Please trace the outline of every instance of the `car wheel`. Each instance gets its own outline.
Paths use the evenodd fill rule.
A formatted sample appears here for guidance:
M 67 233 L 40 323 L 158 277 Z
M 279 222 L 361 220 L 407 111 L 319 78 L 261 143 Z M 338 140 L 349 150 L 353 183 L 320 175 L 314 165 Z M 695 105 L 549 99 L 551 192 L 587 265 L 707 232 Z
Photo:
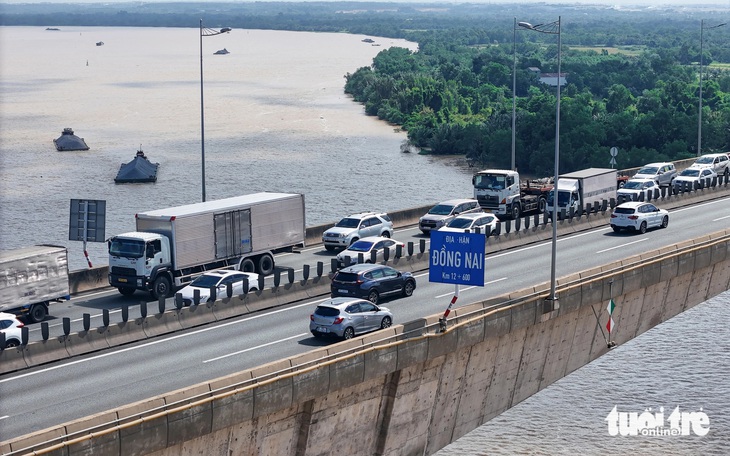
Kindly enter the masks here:
M 621 228 L 617 226 L 612 226 L 613 231 L 617 233 L 621 231 Z
M 390 238 L 391 235 L 390 232 L 386 231 L 382 233 L 382 237 L 389 238 Z
M 349 327 L 345 329 L 343 335 L 343 339 L 346 340 L 352 339 L 355 335 L 354 330 L 352 327 Z
M 381 322 L 380 328 L 383 329 L 390 327 L 392 325 L 392 321 L 391 317 L 387 316 L 383 318 Z
M 402 293 L 404 297 L 409 297 L 412 295 L 415 288 L 415 284 L 411 281 L 409 279 L 403 286 L 403 288 Z
M 379 293 L 375 290 L 371 290 L 368 294 L 368 301 L 369 301 L 374 304 L 377 304 L 379 299 Z
M 642 234 L 645 234 L 647 230 L 647 226 L 646 222 L 642 222 L 639 228 L 639 232 Z
M 17 347 L 21 344 L 20 343 L 17 339 L 9 339 L 11 340 L 6 340 L 5 344 L 5 348 L 12 348 Z
M 329 245 L 325 245 L 325 248 L 326 250 L 331 252 L 336 250 L 336 247 L 334 246 Z
M 661 224 L 661 228 L 666 228 L 668 226 L 669 220 L 668 216 L 664 216 Z
M 354 237 L 351 241 L 349 245 L 351 246 L 353 244 L 359 240 L 359 238 L 358 237 Z
M 323 334 L 318 332 L 312 332 L 312 333 L 315 338 L 322 338 L 323 336 Z

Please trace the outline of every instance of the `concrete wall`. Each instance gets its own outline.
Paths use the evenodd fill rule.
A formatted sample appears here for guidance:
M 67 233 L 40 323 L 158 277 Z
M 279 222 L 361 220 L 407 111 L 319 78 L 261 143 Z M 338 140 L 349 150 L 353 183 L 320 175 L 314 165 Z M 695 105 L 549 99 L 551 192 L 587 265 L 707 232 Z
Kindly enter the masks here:
M 59 444 L 51 454 L 169 455 L 192 454 L 218 455 L 243 454 L 310 455 L 339 453 L 389 455 L 429 455 L 609 350 L 600 328 L 606 322 L 605 306 L 612 297 L 617 305 L 613 318 L 617 327 L 609 339 L 619 345 L 679 313 L 730 288 L 730 229 L 704 238 L 675 245 L 558 280 L 559 309 L 543 311 L 548 284 L 455 309 L 447 331 L 432 332 L 439 315 L 403 325 L 154 398 L 8 442 L 0 443 L 0 452 L 5 453 L 72 432 L 92 428 L 71 436 L 77 439 Z M 150 415 L 142 412 L 167 403 L 168 410 Z M 349 347 L 349 353 L 331 357 Z M 598 323 L 593 310 L 602 317 Z

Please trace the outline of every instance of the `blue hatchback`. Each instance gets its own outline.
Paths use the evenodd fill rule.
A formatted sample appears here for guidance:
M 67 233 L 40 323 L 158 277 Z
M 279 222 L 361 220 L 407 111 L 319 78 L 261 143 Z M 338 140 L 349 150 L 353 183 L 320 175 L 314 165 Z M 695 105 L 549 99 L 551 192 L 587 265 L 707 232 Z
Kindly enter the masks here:
M 331 284 L 331 297 L 353 297 L 366 299 L 376 305 L 382 297 L 397 296 L 407 297 L 412 295 L 416 287 L 416 281 L 410 272 L 401 272 L 389 266 L 377 264 L 358 264 L 341 269 L 333 276 Z

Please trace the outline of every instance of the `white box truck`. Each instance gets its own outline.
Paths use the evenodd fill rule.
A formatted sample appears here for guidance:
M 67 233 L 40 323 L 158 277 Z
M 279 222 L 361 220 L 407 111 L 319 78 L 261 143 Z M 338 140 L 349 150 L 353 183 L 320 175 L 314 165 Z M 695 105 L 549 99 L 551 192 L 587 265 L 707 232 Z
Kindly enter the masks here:
M 570 212 L 571 207 L 576 214 L 580 208 L 585 209 L 587 205 L 593 205 L 595 201 L 609 200 L 616 197 L 618 177 L 616 169 L 596 168 L 589 168 L 559 176 L 557 188 L 558 192 L 557 203 L 557 211 L 565 210 L 566 214 Z M 554 198 L 554 191 L 552 190 L 548 193 L 546 210 L 548 215 L 552 215 Z
M 9 312 L 25 318 L 32 323 L 43 321 L 48 314 L 50 303 L 70 299 L 67 250 L 64 246 L 48 245 L 38 245 L 16 249 L 0 251 L 0 312 Z
M 295 247 L 303 247 L 305 240 L 305 216 L 304 195 L 298 194 L 261 192 L 242 196 L 140 213 L 136 215 L 136 231 L 120 234 L 109 239 L 109 283 L 124 295 L 131 295 L 136 290 L 148 291 L 156 299 L 162 296 L 171 296 L 174 290 L 187 284 L 204 271 L 215 269 L 230 268 L 267 275 L 273 273 L 275 266 L 274 253 L 291 250 Z

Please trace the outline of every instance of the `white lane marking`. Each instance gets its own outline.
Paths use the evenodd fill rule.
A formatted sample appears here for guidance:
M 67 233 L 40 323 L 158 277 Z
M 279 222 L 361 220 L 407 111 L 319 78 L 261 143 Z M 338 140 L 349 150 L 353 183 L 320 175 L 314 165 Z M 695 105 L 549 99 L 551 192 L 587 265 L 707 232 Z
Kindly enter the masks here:
M 7 416 L 4 416 L 0 417 L 0 420 L 5 419 L 10 417 L 6 415 Z
M 485 285 L 493 284 L 494 283 L 508 279 L 506 278 L 508 277 L 505 277 L 498 279 L 487 282 L 485 282 Z M 451 295 L 453 295 L 453 292 L 449 293 L 447 293 L 440 295 L 436 296 L 435 298 L 440 298 L 445 297 Z M 471 286 L 461 289 L 460 288 L 460 292 L 469 290 L 473 288 L 478 288 L 475 286 Z
M 188 333 L 175 335 L 168 338 L 152 341 L 136 346 L 126 348 L 66 363 L 31 372 L 26 373 L 0 380 L 0 384 L 43 373 L 78 364 L 119 354 L 126 352 L 144 348 L 166 342 L 172 341 L 181 338 L 217 329 L 223 327 L 237 324 L 275 314 L 302 307 L 324 301 L 331 298 L 323 298 L 317 300 L 257 315 L 238 320 L 196 330 Z
M 729 215 L 727 216 L 726 216 L 718 218 L 711 220 L 714 222 L 722 220 L 729 218 L 730 218 L 730 215 Z
M 206 363 L 215 361 L 247 352 L 255 350 L 276 344 L 282 342 L 287 341 L 301 337 L 305 336 L 309 333 L 303 333 L 297 335 L 271 342 L 239 351 L 224 355 L 218 357 L 203 361 L 204 365 Z
M 648 240 L 648 238 L 643 238 L 638 240 L 626 243 L 616 246 L 601 250 L 596 252 L 598 254 L 602 253 L 616 249 L 621 248 L 634 244 Z

